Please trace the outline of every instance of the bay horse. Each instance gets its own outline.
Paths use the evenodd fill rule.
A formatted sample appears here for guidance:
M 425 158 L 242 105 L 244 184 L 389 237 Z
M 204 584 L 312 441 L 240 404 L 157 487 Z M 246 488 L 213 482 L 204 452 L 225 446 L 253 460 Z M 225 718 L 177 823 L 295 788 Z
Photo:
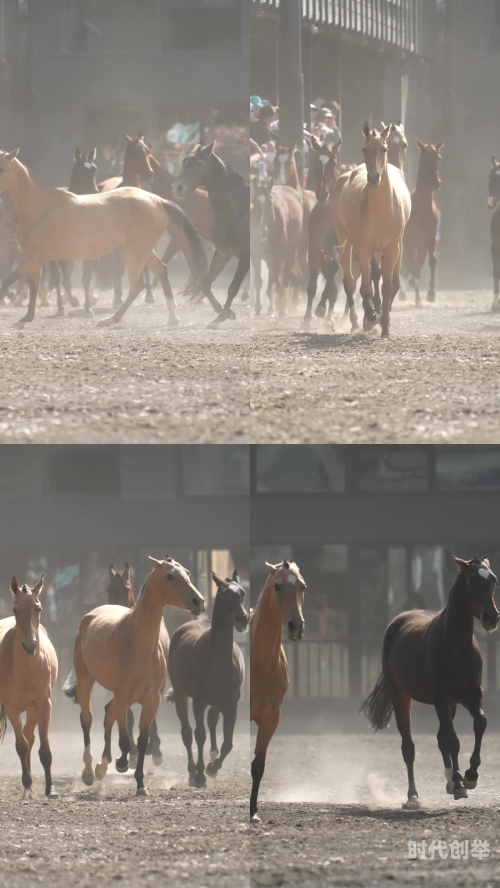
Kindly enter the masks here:
M 240 649 L 233 639 L 233 628 L 240 632 L 247 630 L 249 618 L 244 606 L 245 592 L 239 583 L 238 571 L 234 570 L 232 577 L 222 581 L 212 571 L 212 578 L 217 587 L 212 616 L 210 624 L 195 621 L 188 622 L 175 631 L 171 639 L 169 657 L 169 674 L 172 685 L 166 699 L 170 702 L 174 702 L 181 726 L 182 739 L 187 751 L 188 759 L 189 784 L 198 787 L 204 786 L 206 782 L 203 754 L 206 735 L 204 720 L 206 707 L 209 707 L 207 718 L 211 741 L 210 760 L 205 772 L 215 777 L 232 748 L 234 730 L 241 687 L 244 677 L 244 660 Z M 189 723 L 188 708 L 189 697 L 193 702 L 193 713 L 195 721 L 195 738 L 198 749 L 198 759 L 195 765 L 192 753 L 193 732 Z M 221 713 L 223 718 L 223 741 L 219 755 L 216 734 L 217 722 Z
M 492 311 L 500 311 L 500 164 L 493 155 L 492 158 L 492 168 L 489 175 L 489 195 L 487 201 L 487 205 L 492 211 L 490 228 L 491 236 L 491 251 L 493 266 L 493 300 L 491 308 Z
M 277 143 L 276 148 L 276 153 L 273 164 L 274 168 L 274 179 L 277 184 L 292 187 L 301 197 L 303 209 L 302 233 L 298 248 L 298 259 L 301 271 L 300 277 L 294 283 L 294 300 L 298 300 L 301 287 L 307 288 L 308 272 L 309 222 L 310 216 L 317 199 L 315 192 L 302 187 L 299 177 L 295 157 L 297 146 L 285 147 Z
M 282 642 L 283 627 L 287 628 L 289 640 L 296 641 L 303 637 L 305 625 L 302 612 L 306 585 L 298 567 L 294 562 L 286 560 L 275 565 L 266 562 L 268 575 L 264 588 L 250 617 L 250 660 L 251 664 L 250 687 L 250 720 L 256 722 L 258 729 L 254 757 L 251 768 L 252 784 L 250 803 L 250 818 L 253 823 L 261 822 L 257 811 L 258 792 L 265 767 L 267 749 L 279 723 L 281 708 L 289 683 L 288 665 Z
M 382 671 L 373 690 L 361 708 L 375 730 L 387 727 L 393 709 L 402 741 L 402 753 L 408 772 L 408 793 L 405 808 L 419 808 L 420 804 L 414 778 L 415 747 L 411 735 L 410 721 L 412 700 L 434 706 L 439 720 L 438 745 L 443 758 L 447 791 L 457 800 L 468 796 L 467 790 L 477 786 L 481 744 L 487 723 L 483 710 L 482 659 L 479 646 L 473 634 L 474 618 L 478 618 L 487 631 L 495 630 L 500 617 L 494 599 L 495 576 L 486 557 L 467 560 L 455 557 L 459 572 L 450 590 L 445 607 L 437 613 L 419 610 L 405 611 L 394 618 L 385 632 L 382 650 Z M 473 717 L 475 743 L 469 767 L 463 778 L 459 768 L 458 756 L 460 745 L 452 722 L 459 702 Z
M 130 566 L 126 561 L 124 571 L 116 571 L 112 563 L 109 568 L 109 580 L 107 588 L 108 604 L 117 605 L 122 607 L 133 608 L 135 604 L 135 600 L 130 575 Z M 162 765 L 162 758 L 160 747 L 160 739 L 158 733 L 156 718 L 151 723 L 149 744 L 145 755 L 151 754 L 154 765 Z M 132 708 L 129 708 L 127 714 L 127 725 L 131 746 L 129 760 L 130 767 L 135 767 L 137 756 L 137 746 L 134 741 L 133 730 L 135 721 Z
M 324 145 L 313 135 L 310 139 L 310 151 L 312 162 L 313 179 L 316 190 L 316 203 L 310 212 L 308 228 L 308 249 L 309 277 L 307 289 L 307 306 L 302 325 L 307 328 L 311 322 L 313 302 L 316 294 L 318 277 L 321 272 L 325 280 L 325 285 L 320 301 L 315 310 L 315 316 L 325 318 L 327 302 L 329 306 L 327 320 L 331 317 L 337 297 L 337 288 L 335 279 L 339 266 L 337 258 L 335 229 L 333 223 L 333 211 L 332 207 L 333 189 L 338 176 L 338 153 L 342 140 L 333 145 Z
M 10 152 L 0 152 L 0 192 L 9 190 L 19 221 L 19 239 L 23 260 L 18 271 L 29 278 L 30 297 L 27 313 L 17 324 L 21 326 L 34 319 L 41 271 L 44 265 L 51 260 L 69 260 L 97 258 L 121 245 L 125 245 L 125 258 L 130 286 L 128 298 L 112 317 L 102 320 L 99 325 L 108 325 L 119 321 L 140 292 L 142 267 L 146 265 L 161 281 L 169 312 L 169 325 L 175 325 L 179 322 L 167 270 L 154 251 L 154 247 L 164 233 L 172 226 L 182 230 L 186 253 L 192 273 L 192 285 L 197 286 L 206 275 L 206 259 L 200 239 L 186 214 L 175 204 L 136 188 L 120 188 L 103 194 L 77 195 L 45 185 L 38 181 L 17 158 L 18 148 Z
M 303 207 L 301 197 L 296 190 L 286 185 L 275 185 L 272 177 L 255 182 L 254 186 L 252 206 L 253 214 L 253 232 L 260 231 L 260 242 L 256 246 L 260 253 L 260 258 L 265 260 L 269 271 L 268 277 L 267 294 L 269 300 L 268 315 L 275 316 L 275 305 L 280 316 L 286 312 L 287 292 L 300 272 L 298 256 L 298 247 L 301 239 L 303 220 Z M 261 312 L 260 291 L 256 295 L 255 313 L 258 317 Z
M 148 556 L 154 566 L 146 580 L 138 600 L 132 609 L 115 605 L 98 606 L 81 620 L 74 647 L 74 668 L 63 688 L 65 694 L 80 705 L 84 747 L 82 780 L 89 787 L 94 779 L 90 741 L 92 714 L 90 704 L 92 689 L 95 681 L 114 694 L 105 707 L 105 744 L 101 762 L 96 765 L 95 774 L 98 779 L 103 779 L 111 762 L 111 732 L 114 722 L 118 722 L 121 756 L 115 761 L 118 773 L 125 773 L 129 767 L 128 757 L 131 747 L 127 726 L 127 711 L 134 702 L 141 705 L 138 744 L 138 755 L 135 773 L 138 795 L 148 795 L 144 785 L 143 766 L 151 724 L 158 710 L 166 676 L 169 637 L 163 620 L 164 606 L 173 605 L 199 615 L 204 611 L 204 598 L 191 582 L 189 571 L 169 556 L 161 561 Z
M 181 201 L 189 192 L 201 187 L 206 187 L 214 217 L 211 238 L 215 247 L 208 272 L 202 285 L 201 289 L 218 315 L 210 326 L 217 326 L 228 318 L 235 320 L 235 315 L 231 306 L 250 267 L 250 204 L 249 183 L 227 165 L 222 160 L 214 151 L 214 142 L 205 146 L 200 142 L 183 160 L 182 170 L 172 186 L 174 197 Z M 211 291 L 211 285 L 222 271 L 232 257 L 237 257 L 238 263 L 233 279 L 228 289 L 226 301 L 223 308 Z
M 357 256 L 361 272 L 361 294 L 364 310 L 364 328 L 369 331 L 379 319 L 374 306 L 371 273 L 371 261 L 373 257 L 381 265 L 382 285 L 382 305 L 381 324 L 383 337 L 390 336 L 390 312 L 393 299 L 399 288 L 399 274 L 401 261 L 403 234 L 410 215 L 411 203 L 410 195 L 401 171 L 387 162 L 387 140 L 390 124 L 380 133 L 365 122 L 363 129 L 365 164 L 339 177 L 334 187 L 334 221 L 339 244 L 345 291 L 349 301 L 352 330 L 357 328 L 357 320 L 353 299 L 355 282 L 352 272 L 352 253 Z
M 441 159 L 440 152 L 444 144 L 443 140 L 436 145 L 424 143 L 417 139 L 420 155 L 416 186 L 411 195 L 411 214 L 404 234 L 404 266 L 409 278 L 409 284 L 415 288 L 415 305 L 421 307 L 419 281 L 422 268 L 428 253 L 429 260 L 430 278 L 427 296 L 429 302 L 435 302 L 435 275 L 437 263 L 436 254 L 438 223 L 438 211 L 433 195 L 440 188 L 439 166 Z
M 15 576 L 11 582 L 14 616 L 0 620 L 0 741 L 5 734 L 7 718 L 11 723 L 16 737 L 16 750 L 21 761 L 24 799 L 30 799 L 32 795 L 31 754 L 37 725 L 40 739 L 39 757 L 45 773 L 45 794 L 47 798 L 57 798 L 58 794 L 53 788 L 51 772 L 52 756 L 49 741 L 49 728 L 51 716 L 51 692 L 57 677 L 58 665 L 56 653 L 44 627 L 40 623 L 41 604 L 39 598 L 43 583 L 43 576 L 31 590 L 24 584 L 21 588 Z M 26 711 L 26 721 L 23 726 L 21 716 Z

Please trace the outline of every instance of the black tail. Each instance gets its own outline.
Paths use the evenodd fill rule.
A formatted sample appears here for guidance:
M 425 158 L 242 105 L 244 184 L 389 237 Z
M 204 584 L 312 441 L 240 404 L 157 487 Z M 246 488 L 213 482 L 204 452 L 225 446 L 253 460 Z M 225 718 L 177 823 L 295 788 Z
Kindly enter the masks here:
M 186 286 L 182 292 L 193 294 L 200 292 L 202 284 L 208 270 L 207 258 L 199 235 L 185 212 L 178 205 L 171 201 L 163 200 L 162 203 L 170 221 L 180 230 L 187 242 L 188 250 L 184 249 L 185 254 L 190 268 L 191 274 Z
M 371 727 L 375 730 L 379 730 L 388 727 L 393 710 L 393 704 L 390 696 L 386 679 L 386 668 L 387 658 L 394 634 L 398 631 L 398 625 L 394 622 L 389 625 L 384 635 L 382 653 L 382 670 L 372 691 L 362 705 L 360 712 L 368 718 Z
M 76 675 L 74 669 L 72 669 L 69 674 L 63 686 L 63 690 L 66 696 L 71 699 L 77 704 L 77 680 Z
M 6 732 L 7 724 L 7 719 L 6 717 L 4 704 L 3 701 L 0 705 L 0 743 L 3 742 L 4 737 Z

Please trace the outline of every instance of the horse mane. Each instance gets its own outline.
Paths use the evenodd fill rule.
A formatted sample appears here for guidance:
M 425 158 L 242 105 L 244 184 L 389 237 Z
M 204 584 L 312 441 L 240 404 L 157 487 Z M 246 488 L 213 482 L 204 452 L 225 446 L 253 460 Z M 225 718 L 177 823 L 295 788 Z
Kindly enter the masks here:
M 138 596 L 136 600 L 136 604 L 138 603 L 142 596 L 146 586 L 151 576 L 154 569 L 155 568 L 152 568 L 146 578 L 142 586 Z

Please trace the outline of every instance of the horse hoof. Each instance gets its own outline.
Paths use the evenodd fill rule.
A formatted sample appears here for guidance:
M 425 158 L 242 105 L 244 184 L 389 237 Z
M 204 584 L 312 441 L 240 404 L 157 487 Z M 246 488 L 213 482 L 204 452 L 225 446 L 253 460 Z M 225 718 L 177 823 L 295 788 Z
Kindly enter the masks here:
M 453 794 L 455 800 L 463 799 L 464 798 L 468 798 L 468 794 L 467 790 L 465 786 L 459 786 L 459 787 L 455 789 Z
M 453 794 L 454 792 L 454 786 L 453 782 L 450 782 L 446 784 L 446 790 L 448 794 Z
M 47 793 L 46 794 L 46 798 L 49 799 L 58 799 L 59 797 L 59 793 L 58 793 L 51 787 L 49 792 Z
M 68 299 L 69 305 L 74 308 L 78 308 L 79 306 L 79 299 L 73 296 L 69 296 Z
M 430 291 L 427 295 L 427 300 L 428 302 L 433 303 L 436 301 L 436 297 L 435 293 L 431 292 Z
M 319 304 L 316 308 L 314 313 L 316 317 L 320 318 L 324 318 L 326 313 L 326 306 Z
M 218 754 L 218 750 L 211 750 L 210 753 L 210 762 L 214 762 L 218 757 L 219 753 Z
M 250 818 L 250 822 L 253 824 L 261 824 L 261 820 L 257 813 L 254 813 Z
M 381 338 L 386 339 L 390 339 L 390 335 L 391 335 L 389 331 L 382 331 L 381 336 Z
M 95 776 L 98 780 L 102 780 L 106 776 L 108 764 L 104 761 L 96 764 L 95 771 Z
M 82 773 L 82 780 L 86 786 L 91 786 L 94 781 L 94 773 L 93 769 L 89 766 L 84 769 Z
M 136 792 L 136 796 L 141 797 L 145 797 L 149 796 L 149 794 L 148 790 L 144 787 L 138 787 Z
M 402 806 L 403 809 L 408 810 L 416 810 L 422 807 L 420 800 L 416 797 L 412 797 L 405 802 Z
M 472 790 L 476 788 L 477 786 L 477 778 L 474 780 L 469 780 L 465 775 L 464 780 L 464 785 L 466 789 L 470 789 Z
M 206 772 L 209 776 L 214 777 L 216 776 L 219 769 L 216 765 L 216 761 L 213 761 L 208 764 L 206 768 Z
M 115 762 L 115 766 L 118 773 L 126 773 L 129 769 L 129 764 L 128 760 L 124 765 L 120 764 L 120 760 L 116 760 Z
M 153 754 L 152 759 L 153 765 L 157 766 L 161 766 L 163 762 L 163 757 L 161 753 L 157 755 Z
M 104 318 L 99 321 L 96 326 L 99 328 L 109 327 L 113 325 L 115 323 L 114 319 L 114 315 L 110 317 Z
M 195 779 L 195 784 L 196 788 L 205 788 L 206 786 L 207 781 L 205 776 L 204 774 L 202 775 L 198 775 Z
M 304 318 L 301 325 L 301 329 L 306 330 L 310 329 L 311 325 L 311 318 Z
M 173 327 L 177 326 L 180 322 L 180 320 L 177 316 L 173 316 L 169 318 L 168 323 L 168 327 Z
M 154 296 L 153 294 L 147 294 L 144 301 L 145 301 L 145 304 L 154 304 L 155 301 Z
M 197 785 L 196 781 L 196 777 L 192 775 L 190 775 L 189 778 L 189 786 L 193 786 L 193 787 Z
M 32 798 L 32 792 L 31 788 L 29 789 L 24 789 L 23 797 L 23 801 L 31 800 Z

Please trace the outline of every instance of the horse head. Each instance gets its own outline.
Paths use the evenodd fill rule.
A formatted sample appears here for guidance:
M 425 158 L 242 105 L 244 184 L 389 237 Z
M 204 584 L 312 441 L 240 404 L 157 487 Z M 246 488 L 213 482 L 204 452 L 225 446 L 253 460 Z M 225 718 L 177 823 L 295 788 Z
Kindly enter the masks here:
M 417 144 L 421 153 L 419 167 L 417 177 L 417 184 L 424 185 L 431 188 L 434 191 L 439 189 L 441 182 L 439 174 L 439 165 L 442 158 L 440 152 L 444 144 L 444 140 L 436 144 L 428 143 L 424 143 L 417 139 Z
M 375 129 L 370 129 L 368 122 L 365 122 L 363 129 L 363 134 L 366 140 L 363 149 L 367 174 L 367 182 L 369 187 L 379 187 L 382 176 L 387 166 L 387 140 L 390 130 L 391 124 L 385 127 L 380 133 Z
M 466 583 L 466 600 L 472 611 L 474 616 L 480 620 L 484 629 L 490 631 L 496 628 L 500 618 L 500 614 L 494 600 L 494 591 L 497 579 L 490 566 L 488 558 L 484 557 L 480 559 L 476 557 L 468 561 L 455 556 L 455 561 L 460 571 L 460 578 Z
M 276 154 L 273 162 L 274 178 L 277 184 L 286 185 L 291 173 L 296 173 L 295 154 L 296 146 L 284 147 L 278 143 L 276 146 Z
M 239 583 L 239 577 L 236 569 L 231 577 L 224 580 L 219 579 L 216 574 L 212 571 L 212 578 L 217 587 L 216 603 L 214 605 L 214 618 L 217 610 L 217 618 L 223 620 L 236 628 L 237 631 L 241 632 L 245 631 L 248 626 L 249 620 L 249 616 L 244 606 L 245 596 L 245 592 Z
M 182 164 L 182 169 L 178 177 L 173 184 L 172 188 L 175 199 L 182 199 L 191 191 L 206 183 L 207 177 L 210 173 L 212 166 L 212 158 L 216 156 L 213 151 L 215 142 L 214 141 L 207 145 L 205 145 L 200 141 L 189 154 L 184 157 Z
M 169 556 L 162 560 L 158 560 L 151 556 L 147 556 L 154 566 L 146 585 L 153 582 L 153 594 L 157 596 L 164 605 L 171 605 L 188 610 L 196 616 L 204 612 L 205 608 L 204 598 L 191 581 L 191 575 L 189 570 Z
M 138 137 L 134 139 L 126 134 L 126 147 L 123 162 L 123 170 L 124 176 L 132 176 L 136 175 L 145 180 L 150 181 L 153 175 L 153 170 L 150 162 L 151 150 L 144 140 L 140 131 Z
M 107 588 L 108 600 L 110 604 L 118 605 L 126 607 L 132 607 L 135 603 L 130 577 L 130 566 L 126 563 L 123 571 L 115 571 L 114 565 L 111 564 L 109 568 L 109 582 Z
M 38 583 L 31 589 L 24 584 L 21 588 L 17 580 L 14 576 L 11 582 L 11 590 L 14 597 L 13 611 L 15 616 L 16 628 L 20 633 L 22 650 L 26 657 L 31 658 L 35 656 L 39 643 L 40 613 L 42 609 L 39 599 L 39 595 L 43 584 L 43 575 Z
M 82 154 L 78 146 L 75 151 L 69 187 L 70 192 L 81 195 L 87 194 L 98 193 L 96 181 L 97 167 L 95 163 L 96 155 L 96 150 L 95 146 L 89 155 Z
M 281 616 L 283 625 L 287 627 L 289 640 L 299 640 L 303 637 L 305 623 L 302 612 L 306 585 L 296 564 L 285 559 L 283 562 L 276 565 L 265 562 L 268 573 L 268 583 L 272 584 Z
M 398 124 L 391 123 L 387 140 L 387 145 L 388 151 L 387 158 L 388 162 L 402 170 L 404 165 L 405 158 L 408 145 L 403 125 L 399 122 Z M 381 130 L 385 130 L 385 124 L 381 121 Z
M 338 177 L 338 154 L 342 141 L 341 139 L 334 144 L 322 144 L 313 134 L 310 138 L 310 145 L 313 163 L 314 186 L 318 202 L 324 203 L 328 198 L 330 192 Z

